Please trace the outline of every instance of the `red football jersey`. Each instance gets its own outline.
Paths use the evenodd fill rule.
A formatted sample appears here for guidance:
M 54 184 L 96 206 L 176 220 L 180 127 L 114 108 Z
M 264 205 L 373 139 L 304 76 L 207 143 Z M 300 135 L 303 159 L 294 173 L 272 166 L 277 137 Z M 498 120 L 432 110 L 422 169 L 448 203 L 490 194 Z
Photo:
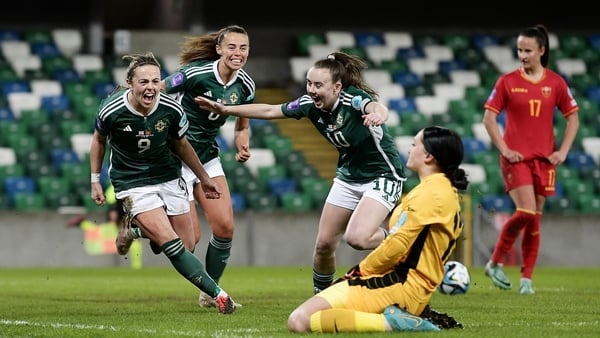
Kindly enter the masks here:
M 558 74 L 549 69 L 545 69 L 541 81 L 533 82 L 527 79 L 520 68 L 504 75 L 499 78 L 486 102 L 484 108 L 499 113 L 506 111 L 506 123 L 503 137 L 508 147 L 519 152 L 524 156 L 524 160 L 535 158 L 546 157 L 555 150 L 554 119 L 555 110 L 558 109 L 564 117 L 578 111 L 578 106 L 569 89 L 564 79 Z

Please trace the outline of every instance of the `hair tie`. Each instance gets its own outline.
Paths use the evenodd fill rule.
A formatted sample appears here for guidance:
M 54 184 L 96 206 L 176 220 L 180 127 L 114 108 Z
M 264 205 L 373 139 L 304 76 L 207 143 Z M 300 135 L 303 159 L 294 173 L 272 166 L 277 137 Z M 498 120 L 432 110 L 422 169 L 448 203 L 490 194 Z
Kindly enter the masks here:
M 333 54 L 329 54 L 327 57 L 327 59 L 334 60 L 335 60 L 335 55 Z

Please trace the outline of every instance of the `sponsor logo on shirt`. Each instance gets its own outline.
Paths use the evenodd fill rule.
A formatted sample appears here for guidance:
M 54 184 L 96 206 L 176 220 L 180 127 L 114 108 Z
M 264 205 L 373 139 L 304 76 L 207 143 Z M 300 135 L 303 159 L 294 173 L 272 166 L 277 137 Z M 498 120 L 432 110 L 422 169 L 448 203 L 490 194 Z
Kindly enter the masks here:
M 300 101 L 301 100 L 297 99 L 293 101 L 292 101 L 287 104 L 287 110 L 297 110 L 300 106 Z

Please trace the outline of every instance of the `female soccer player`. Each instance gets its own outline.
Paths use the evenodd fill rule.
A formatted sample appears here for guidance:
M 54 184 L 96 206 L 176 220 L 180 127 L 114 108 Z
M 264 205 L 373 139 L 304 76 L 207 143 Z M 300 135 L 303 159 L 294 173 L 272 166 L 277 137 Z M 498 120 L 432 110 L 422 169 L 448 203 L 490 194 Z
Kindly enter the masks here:
M 550 54 L 548 33 L 544 25 L 537 25 L 526 29 L 519 33 L 516 44 L 520 67 L 512 72 L 502 75 L 497 81 L 491 94 L 484 105 L 485 110 L 483 122 L 492 141 L 500 153 L 500 164 L 506 190 L 516 206 L 516 210 L 503 226 L 492 255 L 485 268 L 486 275 L 491 278 L 493 284 L 502 289 L 511 289 L 512 285 L 503 270 L 504 259 L 519 235 L 523 232 L 521 277 L 519 292 L 524 295 L 533 295 L 532 276 L 538 255 L 540 243 L 540 223 L 546 197 L 555 195 L 556 167 L 564 162 L 576 136 L 579 127 L 578 106 L 565 81 L 560 75 L 547 68 Z M 557 107 L 567 121 L 564 136 L 558 150 L 555 146 L 554 124 L 555 114 Z M 501 134 L 496 118 L 504 109 L 506 113 L 506 124 L 504 135 Z
M 452 130 L 436 126 L 429 126 L 418 132 L 410 149 L 406 166 L 417 173 L 420 183 L 405 195 L 393 212 L 389 224 L 389 236 L 363 260 L 346 274 L 342 280 L 310 298 L 294 310 L 288 318 L 288 330 L 299 333 L 308 332 L 326 333 L 349 332 L 425 331 L 440 331 L 438 327 L 429 321 L 420 317 L 444 275 L 444 265 L 453 252 L 463 228 L 458 190 L 465 190 L 469 184 L 464 170 L 459 167 L 463 159 L 463 145 L 460 136 Z
M 308 118 L 323 137 L 336 147 L 339 154 L 336 175 L 322 211 L 313 256 L 313 289 L 316 294 L 329 286 L 333 280 L 336 268 L 335 253 L 342 239 L 352 247 L 359 250 L 374 249 L 387 235 L 387 230 L 382 226 L 393 208 L 400 199 L 403 183 L 406 179 L 403 166 L 392 136 L 385 125 L 389 112 L 386 106 L 376 101 L 377 94 L 362 81 L 360 71 L 367 66 L 360 58 L 340 52 L 334 52 L 324 59 L 316 61 L 306 74 L 306 94 L 293 101 L 282 104 L 258 104 L 230 105 L 212 100 L 203 95 L 196 98 L 197 103 L 214 114 L 227 115 L 261 119 Z
M 219 157 L 219 146 L 216 139 L 220 129 L 229 117 L 204 111 L 194 101 L 195 96 L 203 95 L 230 105 L 252 103 L 255 97 L 255 82 L 242 68 L 246 63 L 250 48 L 249 36 L 244 28 L 236 25 L 232 25 L 223 28 L 216 32 L 200 36 L 187 38 L 182 47 L 180 62 L 183 66 L 162 81 L 161 86 L 169 93 L 177 93 L 177 99 L 185 109 L 189 122 L 188 138 L 209 175 L 221 188 L 222 193 L 219 199 L 207 199 L 204 195 L 198 179 L 188 166 L 183 165 L 183 174 L 190 192 L 190 206 L 194 227 L 196 244 L 201 240 L 201 225 L 196 209 L 197 200 L 211 229 L 212 233 L 206 252 L 205 261 L 207 272 L 216 282 L 220 281 L 230 257 L 234 232 L 234 216 L 229 188 Z M 236 158 L 237 162 L 245 162 L 250 158 L 249 141 L 249 122 L 247 118 L 240 117 L 236 119 L 234 141 L 237 151 Z M 202 292 L 199 297 L 199 305 L 205 307 L 215 306 L 213 298 Z
M 126 76 L 127 88 L 119 87 L 101 103 L 97 115 L 94 134 L 90 150 L 91 182 L 91 197 L 99 206 L 107 201 L 100 183 L 100 172 L 108 142 L 110 146 L 110 162 L 109 177 L 114 188 L 117 202 L 123 209 L 125 216 L 122 227 L 116 241 L 119 254 L 126 254 L 133 240 L 139 237 L 145 237 L 158 244 L 171 263 L 180 274 L 201 290 L 212 296 L 218 305 L 219 312 L 227 314 L 235 311 L 235 304 L 231 298 L 207 273 L 201 261 L 189 251 L 193 248 L 193 226 L 190 215 L 187 187 L 181 175 L 181 161 L 185 163 L 198 177 L 206 198 L 217 199 L 221 193 L 216 184 L 211 180 L 185 136 L 188 124 L 184 111 L 180 104 L 160 90 L 160 65 L 152 53 L 124 57 L 130 61 Z M 133 220 L 137 224 L 136 229 L 129 227 Z

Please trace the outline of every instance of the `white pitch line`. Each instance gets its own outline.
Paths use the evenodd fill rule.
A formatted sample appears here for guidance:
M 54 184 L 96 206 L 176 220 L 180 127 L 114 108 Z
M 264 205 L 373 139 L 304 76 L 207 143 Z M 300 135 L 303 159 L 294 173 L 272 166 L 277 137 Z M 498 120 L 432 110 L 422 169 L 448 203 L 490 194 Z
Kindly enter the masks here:
M 201 336 L 208 337 L 240 337 L 240 333 L 245 334 L 254 334 L 260 331 L 253 329 L 239 329 L 228 332 L 220 331 L 208 333 L 205 331 L 180 331 L 170 330 L 158 331 L 154 329 L 147 329 L 137 330 L 126 328 L 128 329 L 122 329 L 114 326 L 104 325 L 71 324 L 57 323 L 43 323 L 19 320 L 12 320 L 0 319 L 0 325 L 7 326 L 26 326 L 44 328 L 55 328 L 76 329 L 84 331 L 99 331 L 122 332 L 124 333 L 129 332 L 148 334 L 157 334 L 175 336 L 184 336 L 197 337 Z

